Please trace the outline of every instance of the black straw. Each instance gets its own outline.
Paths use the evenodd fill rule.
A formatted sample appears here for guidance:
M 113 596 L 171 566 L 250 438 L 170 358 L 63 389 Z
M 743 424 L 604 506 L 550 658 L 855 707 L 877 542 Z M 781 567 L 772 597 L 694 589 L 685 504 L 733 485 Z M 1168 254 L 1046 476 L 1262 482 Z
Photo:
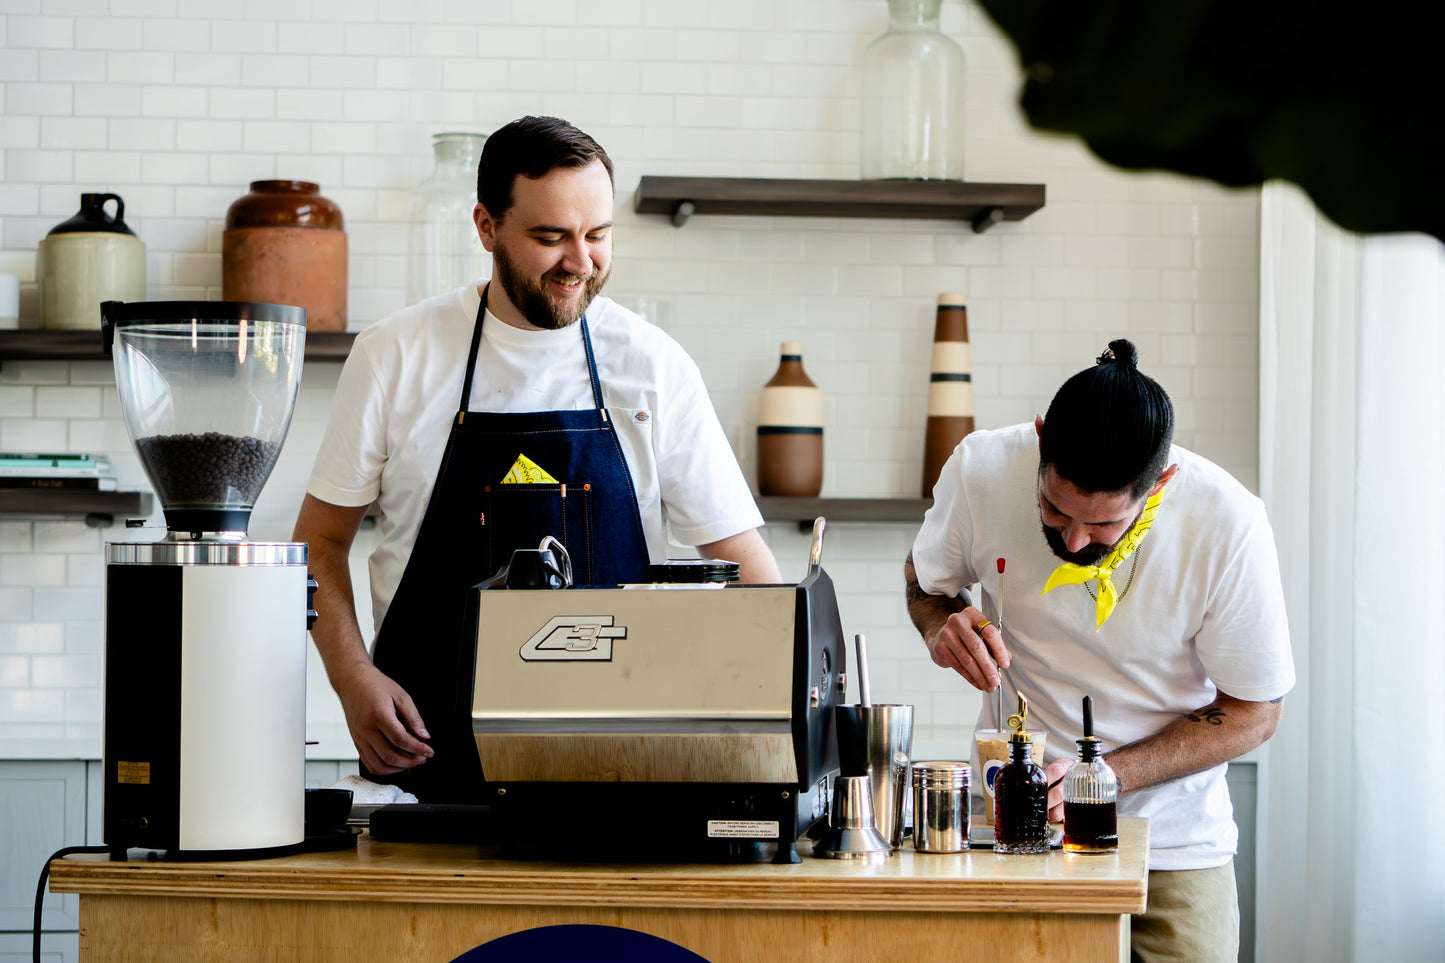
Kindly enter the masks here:
M 1083 697 L 1083 734 L 1085 738 L 1093 738 L 1093 719 L 1092 698 L 1087 695 Z

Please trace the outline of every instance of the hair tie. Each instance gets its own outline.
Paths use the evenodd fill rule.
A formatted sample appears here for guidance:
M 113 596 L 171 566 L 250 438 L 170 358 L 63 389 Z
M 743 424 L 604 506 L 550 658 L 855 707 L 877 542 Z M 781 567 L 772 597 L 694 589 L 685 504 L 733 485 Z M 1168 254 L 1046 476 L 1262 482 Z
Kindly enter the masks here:
M 1133 343 L 1125 339 L 1119 339 L 1112 342 L 1096 360 L 1096 364 L 1101 365 L 1108 363 L 1123 361 L 1136 369 L 1138 365 L 1138 353 Z

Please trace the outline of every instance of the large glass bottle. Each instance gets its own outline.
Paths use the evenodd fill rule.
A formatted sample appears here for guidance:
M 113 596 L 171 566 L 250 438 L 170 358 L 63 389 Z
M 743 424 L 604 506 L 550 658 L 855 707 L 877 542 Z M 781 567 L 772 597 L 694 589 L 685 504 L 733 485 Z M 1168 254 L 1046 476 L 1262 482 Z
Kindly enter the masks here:
M 1093 736 L 1092 699 L 1086 695 L 1083 701 L 1084 737 L 1078 740 L 1078 759 L 1065 775 L 1064 788 L 1064 826 L 1063 849 L 1071 853 L 1104 854 L 1116 852 L 1118 848 L 1116 808 L 1118 793 L 1117 777 L 1109 765 L 1100 755 L 1100 741 Z
M 477 201 L 476 188 L 477 167 L 485 135 L 472 133 L 441 133 L 433 135 L 434 173 L 414 189 L 409 211 L 407 303 L 411 304 L 472 282 L 490 273 L 490 260 L 479 239 L 473 220 L 473 210 Z
M 861 176 L 865 179 L 963 179 L 964 109 L 964 53 L 958 44 L 939 30 L 941 0 L 889 0 L 889 30 L 870 43 L 863 54 L 861 131 Z

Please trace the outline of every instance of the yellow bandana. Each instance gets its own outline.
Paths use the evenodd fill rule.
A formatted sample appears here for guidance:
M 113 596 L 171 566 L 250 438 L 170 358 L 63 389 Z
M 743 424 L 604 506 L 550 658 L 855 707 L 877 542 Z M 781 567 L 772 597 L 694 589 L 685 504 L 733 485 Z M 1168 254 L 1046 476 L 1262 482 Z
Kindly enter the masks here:
M 1118 601 L 1118 595 L 1111 581 L 1112 574 L 1138 547 L 1154 522 L 1165 493 L 1166 487 L 1148 498 L 1143 512 L 1116 549 L 1096 565 L 1086 566 L 1065 562 L 1050 575 L 1042 595 L 1061 585 L 1082 584 L 1090 580 L 1097 580 L 1098 588 L 1096 600 L 1096 632 L 1107 621 Z

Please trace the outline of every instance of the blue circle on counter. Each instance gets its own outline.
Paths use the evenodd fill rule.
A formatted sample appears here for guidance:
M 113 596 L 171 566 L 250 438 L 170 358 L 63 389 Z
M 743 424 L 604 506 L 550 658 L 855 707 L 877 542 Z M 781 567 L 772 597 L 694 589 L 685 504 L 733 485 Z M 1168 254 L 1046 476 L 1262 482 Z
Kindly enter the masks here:
M 476 947 L 455 958 L 451 963 L 535 963 L 541 953 L 543 959 L 559 959 L 565 954 L 594 963 L 708 963 L 705 958 L 672 942 L 649 934 L 618 927 L 589 924 L 561 924 L 534 928 L 503 936 Z

